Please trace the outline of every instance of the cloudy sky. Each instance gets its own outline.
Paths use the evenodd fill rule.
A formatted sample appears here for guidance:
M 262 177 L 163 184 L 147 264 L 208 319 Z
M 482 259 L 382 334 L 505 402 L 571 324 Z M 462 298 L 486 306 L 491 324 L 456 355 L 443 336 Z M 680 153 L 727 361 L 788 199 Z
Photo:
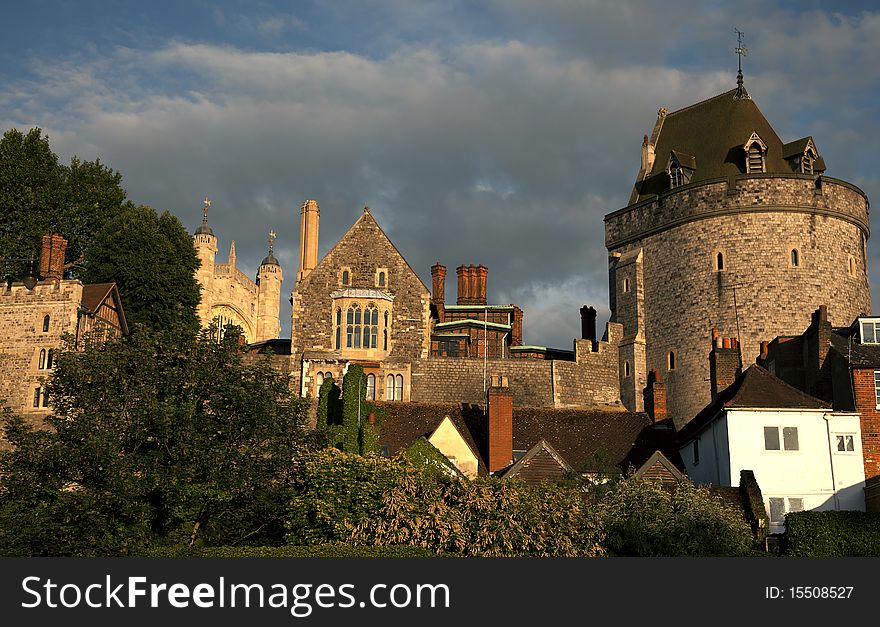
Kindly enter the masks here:
M 321 256 L 368 206 L 415 270 L 430 284 L 430 265 L 439 260 L 450 269 L 447 293 L 454 299 L 454 268 L 464 262 L 489 266 L 489 300 L 524 307 L 526 343 L 568 348 L 579 329 L 578 307 L 589 302 L 607 317 L 606 251 L 603 244 L 603 215 L 625 205 L 638 169 L 642 136 L 651 131 L 658 107 L 676 109 L 736 86 L 735 26 L 746 33 L 745 85 L 784 142 L 812 134 L 830 174 L 859 185 L 875 203 L 880 196 L 877 162 L 880 82 L 880 12 L 869 3 L 801 1 L 484 0 L 478 1 L 355 0 L 287 2 L 35 1 L 6 4 L 0 30 L 0 124 L 4 128 L 42 126 L 61 159 L 97 157 L 121 173 L 131 200 L 174 212 L 191 231 L 200 222 L 202 197 L 213 199 L 210 221 L 219 238 L 223 260 L 234 237 L 240 266 L 251 275 L 266 251 L 268 229 L 277 230 L 276 252 L 285 269 L 284 334 L 289 335 L 289 296 L 297 268 L 299 206 L 310 197 L 321 205 Z M 876 236 L 870 243 L 875 303 L 879 284 Z

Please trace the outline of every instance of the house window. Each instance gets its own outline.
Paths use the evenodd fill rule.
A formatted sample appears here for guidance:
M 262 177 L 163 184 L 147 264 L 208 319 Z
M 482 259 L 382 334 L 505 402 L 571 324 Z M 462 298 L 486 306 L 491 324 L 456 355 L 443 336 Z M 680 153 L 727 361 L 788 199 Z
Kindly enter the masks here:
M 698 465 L 700 462 L 700 456 L 699 441 L 697 438 L 693 443 L 693 465 Z
M 836 451 L 842 453 L 853 452 L 855 451 L 854 444 L 854 434 L 836 434 Z
M 769 499 L 770 507 L 770 522 L 776 524 L 780 524 L 784 523 L 786 513 L 796 512 L 800 512 L 804 510 L 803 498 L 799 497 L 791 497 L 787 498 L 781 497 L 772 497 Z
M 386 400 L 401 401 L 403 400 L 403 378 L 401 374 L 394 375 L 393 373 L 386 376 Z
M 777 451 L 781 450 L 790 451 L 799 451 L 799 444 L 798 431 L 797 427 L 782 427 L 782 437 L 780 441 L 780 427 L 774 426 L 764 426 L 765 451 Z M 779 448 L 781 443 L 782 449 Z
M 722 252 L 718 252 L 715 259 L 715 271 L 724 271 L 724 256 Z
M 668 370 L 675 370 L 676 366 L 676 356 L 674 351 L 669 351 L 667 359 L 667 364 Z
M 376 378 L 374 374 L 368 374 L 366 380 L 366 400 L 375 400 Z
M 43 332 L 48 332 L 49 330 L 50 316 L 46 314 L 43 319 L 43 323 L 42 328 Z
M 861 343 L 866 344 L 876 344 L 880 343 L 880 319 L 873 319 L 869 320 L 860 320 Z
M 874 378 L 875 394 L 876 408 L 880 410 L 880 371 L 874 371 Z
M 798 249 L 794 248 L 790 250 L 790 263 L 791 267 L 799 267 L 799 253 Z

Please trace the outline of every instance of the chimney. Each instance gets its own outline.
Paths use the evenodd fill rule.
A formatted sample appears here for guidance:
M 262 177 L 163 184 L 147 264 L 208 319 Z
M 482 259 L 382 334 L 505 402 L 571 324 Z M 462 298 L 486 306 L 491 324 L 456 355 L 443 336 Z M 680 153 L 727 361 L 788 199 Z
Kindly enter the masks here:
M 303 204 L 301 210 L 300 239 L 300 249 L 299 270 L 297 276 L 297 283 L 311 272 L 317 264 L 319 224 L 320 212 L 318 204 L 315 200 L 306 200 Z
M 439 263 L 439 261 L 431 267 L 432 285 L 432 297 L 431 299 L 434 304 L 441 304 L 445 302 L 445 287 L 446 267 Z
M 457 304 L 470 304 L 470 290 L 468 271 L 467 266 L 461 265 L 457 268 Z
M 512 305 L 513 309 L 513 319 L 511 335 L 511 346 L 521 346 L 523 339 L 522 331 L 523 317 L 523 311 L 518 306 Z
M 591 341 L 593 346 L 592 350 L 595 352 L 597 350 L 596 321 L 597 313 L 594 307 L 585 305 L 580 309 L 581 321 L 581 329 L 582 339 Z
M 647 384 L 644 390 L 644 405 L 646 411 L 655 423 L 665 420 L 667 416 L 666 407 L 666 392 L 665 383 L 662 382 L 660 373 L 658 369 L 653 369 L 648 373 Z
M 810 384 L 808 392 L 815 397 L 831 402 L 833 398 L 832 381 L 832 364 L 827 358 L 829 354 L 832 332 L 832 326 L 828 318 L 828 312 L 827 305 L 821 305 L 812 315 L 811 327 L 808 333 L 810 345 L 808 353 L 811 357 L 815 354 L 816 362 L 811 364 L 806 364 L 807 380 Z
M 510 465 L 513 460 L 512 415 L 512 394 L 507 384 L 506 377 L 492 376 L 491 386 L 487 390 L 488 436 L 488 469 L 490 473 L 496 472 Z
M 467 266 L 468 288 L 469 299 L 467 304 L 476 304 L 478 298 L 477 271 L 475 266 L 472 264 Z
M 67 245 L 67 240 L 59 234 L 43 235 L 41 243 L 39 275 L 41 279 L 46 280 L 61 281 L 63 278 L 65 256 Z
M 738 340 L 734 338 L 720 338 L 717 328 L 712 331 L 713 345 L 710 354 L 710 375 L 711 397 L 714 402 L 717 396 L 733 383 L 742 372 L 742 358 Z
M 487 274 L 488 270 L 486 266 L 480 264 L 474 268 L 476 279 L 476 288 L 472 294 L 476 304 L 487 305 Z

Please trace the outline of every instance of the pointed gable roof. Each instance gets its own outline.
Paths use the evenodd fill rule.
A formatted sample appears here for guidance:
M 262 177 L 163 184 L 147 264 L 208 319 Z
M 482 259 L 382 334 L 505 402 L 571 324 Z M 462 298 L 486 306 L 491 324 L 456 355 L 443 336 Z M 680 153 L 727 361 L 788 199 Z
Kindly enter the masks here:
M 738 377 L 736 381 L 718 395 L 716 399 L 708 405 L 679 431 L 678 442 L 684 442 L 708 425 L 723 411 L 731 409 L 831 409 L 831 405 L 807 394 L 789 385 L 760 366 L 752 365 Z
M 644 180 L 636 183 L 636 191 L 630 204 L 637 202 L 646 196 L 667 191 L 669 186 L 665 170 L 667 162 L 661 155 L 670 155 L 673 151 L 693 157 L 696 167 L 690 182 L 694 183 L 720 177 L 730 177 L 744 173 L 745 165 L 742 147 L 755 131 L 767 145 L 766 173 L 791 173 L 791 169 L 783 158 L 782 141 L 752 99 L 734 99 L 736 89 L 724 93 L 666 115 L 655 144 L 655 153 L 658 157 Z
M 295 291 L 308 284 L 313 277 L 318 276 L 317 269 L 335 257 L 337 250 L 342 247 L 345 242 L 354 238 L 360 232 L 366 230 L 371 231 L 379 238 L 377 244 L 387 246 L 391 251 L 402 259 L 405 265 L 416 278 L 426 293 L 430 294 L 430 291 L 418 273 L 414 271 L 412 267 L 396 246 L 384 231 L 373 216 L 369 208 L 365 207 L 363 213 L 318 263 L 314 269 L 296 285 Z
M 521 477 L 526 483 L 536 484 L 549 480 L 558 480 L 574 470 L 568 462 L 545 440 L 541 439 L 522 457 L 499 475 L 504 478 Z
M 81 306 L 86 310 L 89 315 L 94 315 L 105 301 L 109 299 L 113 300 L 113 308 L 117 310 L 120 326 L 120 332 L 124 335 L 128 335 L 128 329 L 117 285 L 115 282 L 103 283 L 83 285 Z

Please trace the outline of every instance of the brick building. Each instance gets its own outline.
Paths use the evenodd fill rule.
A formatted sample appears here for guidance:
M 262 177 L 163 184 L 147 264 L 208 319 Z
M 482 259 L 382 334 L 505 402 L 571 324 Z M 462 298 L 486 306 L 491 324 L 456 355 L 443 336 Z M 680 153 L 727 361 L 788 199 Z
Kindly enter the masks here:
M 712 326 L 739 342 L 744 360 L 750 364 L 758 355 L 760 342 L 769 337 L 799 333 L 810 321 L 804 302 L 833 303 L 833 324 L 846 326 L 858 315 L 871 309 L 867 267 L 868 201 L 863 192 L 852 184 L 825 175 L 825 164 L 812 137 L 783 143 L 746 91 L 740 78 L 738 88 L 672 113 L 660 108 L 652 134 L 643 138 L 641 166 L 628 206 L 605 216 L 606 245 L 609 255 L 611 321 L 624 325 L 620 348 L 621 399 L 629 409 L 641 409 L 649 371 L 658 370 L 665 384 L 670 415 L 680 428 L 710 401 L 708 335 Z
M 57 352 L 63 345 L 65 336 L 72 338 L 75 347 L 82 347 L 86 339 L 101 340 L 127 334 L 128 330 L 120 297 L 115 283 L 83 285 L 80 281 L 62 278 L 67 242 L 60 234 L 42 237 L 38 283 L 30 290 L 21 282 L 10 282 L 0 288 L 0 402 L 35 425 L 42 426 L 44 417 L 51 411 L 51 401 L 45 393 L 44 380 L 52 373 Z
M 210 201 L 206 198 L 204 202 L 203 221 L 194 234 L 193 239 L 200 265 L 195 274 L 201 289 L 201 299 L 197 309 L 197 316 L 202 326 L 206 327 L 214 321 L 221 329 L 230 323 L 241 327 L 246 342 L 252 343 L 275 339 L 280 335 L 280 299 L 283 276 L 281 265 L 273 254 L 274 235 L 270 234 L 268 254 L 261 263 L 254 281 L 238 269 L 234 239 L 231 243 L 227 264 L 216 263 L 217 239 L 207 220 Z
M 523 311 L 515 305 L 491 305 L 487 299 L 488 269 L 480 265 L 460 266 L 457 270 L 458 293 L 455 304 L 445 303 L 446 268 L 437 262 L 431 269 L 432 287 L 430 291 L 376 222 L 368 208 L 322 259 L 318 260 L 319 207 L 313 199 L 303 204 L 300 231 L 300 266 L 292 296 L 292 332 L 289 369 L 301 395 L 315 397 L 322 382 L 331 375 L 338 382 L 353 362 L 364 367 L 366 395 L 369 399 L 437 403 L 484 403 L 489 371 L 508 378 L 515 403 L 524 406 L 576 407 L 619 405 L 618 345 L 621 325 L 609 323 L 602 341 L 596 340 L 596 311 L 589 306 L 581 310 L 583 337 L 574 340 L 572 351 L 522 345 Z

